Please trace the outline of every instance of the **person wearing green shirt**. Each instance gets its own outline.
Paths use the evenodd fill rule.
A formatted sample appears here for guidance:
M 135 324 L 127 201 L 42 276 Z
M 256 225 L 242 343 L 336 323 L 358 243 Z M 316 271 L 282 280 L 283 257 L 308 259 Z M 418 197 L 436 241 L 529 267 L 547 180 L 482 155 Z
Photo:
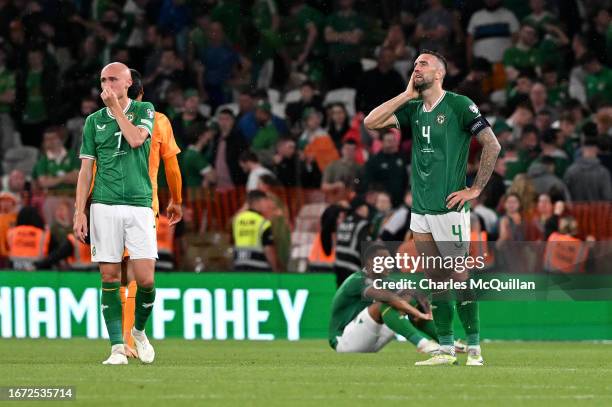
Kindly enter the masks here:
M 325 40 L 328 46 L 328 57 L 331 70 L 329 80 L 332 88 L 336 88 L 346 86 L 355 88 L 362 70 L 360 62 L 361 51 L 360 46 L 364 36 L 365 23 L 361 15 L 354 11 L 353 6 L 354 0 L 340 0 L 338 4 L 339 10 L 326 18 L 324 33 Z
M 272 113 L 270 104 L 267 102 L 262 100 L 257 103 L 255 110 L 255 117 L 258 127 L 258 129 L 251 143 L 251 148 L 255 153 L 268 152 L 274 149 L 279 138 L 279 134 L 278 131 L 274 125 L 272 119 Z
M 580 60 L 587 73 L 585 80 L 585 84 L 587 99 L 589 103 L 595 105 L 604 103 L 608 104 L 612 103 L 612 71 L 609 67 L 604 66 L 595 54 L 589 52 Z
M 429 304 L 425 298 L 419 297 L 420 309 L 411 304 L 412 296 L 406 293 L 389 290 L 379 286 L 388 279 L 389 269 L 378 270 L 375 266 L 379 266 L 378 260 L 390 256 L 388 248 L 376 242 L 365 249 L 363 269 L 352 274 L 345 280 L 334 295 L 328 332 L 328 343 L 337 353 L 377 352 L 394 339 L 397 334 L 401 335 L 416 346 L 419 352 L 432 354 L 439 350 L 439 345 L 434 341 L 425 338 L 421 332 L 426 332 L 431 338 L 436 336 L 435 329 L 431 321 L 431 312 Z M 415 325 L 419 326 L 421 330 L 417 329 Z
M 511 80 L 515 80 L 517 78 L 519 71 L 528 68 L 535 68 L 539 63 L 539 52 L 536 46 L 538 42 L 538 34 L 536 28 L 525 23 L 520 29 L 517 44 L 505 50 L 503 57 L 503 64 L 506 70 L 507 75 Z
M 199 125 L 189 130 L 188 147 L 182 153 L 179 160 L 184 185 L 189 188 L 199 188 L 204 186 L 205 175 L 211 170 L 210 161 L 205 154 L 205 149 L 214 138 L 216 132 L 211 128 Z
M 92 261 L 99 263 L 102 280 L 101 308 L 111 344 L 111 356 L 102 364 L 113 365 L 127 364 L 122 328 L 122 307 L 119 293 L 122 262 L 125 248 L 129 253 L 137 285 L 135 323 L 132 333 L 140 360 L 144 363 L 153 363 L 155 352 L 144 331 L 145 325 L 151 313 L 155 299 L 154 270 L 157 257 L 156 224 L 152 206 L 152 185 L 148 170 L 149 157 L 155 110 L 151 103 L 132 100 L 127 95 L 128 88 L 132 85 L 131 73 L 128 67 L 122 63 L 114 62 L 101 69 L 100 80 L 102 91 L 100 96 L 106 107 L 87 116 L 83 130 L 83 139 L 80 152 L 81 164 L 77 185 L 73 233 L 84 244 L 90 238 Z M 89 222 L 86 215 L 86 207 L 93 181 Z M 94 162 L 97 168 L 94 177 Z
M 365 127 L 370 130 L 379 130 L 394 127 L 412 135 L 411 170 L 411 188 L 413 195 L 413 203 L 410 228 L 414 235 L 417 253 L 433 253 L 440 256 L 463 257 L 468 253 L 470 236 L 470 220 L 469 201 L 479 196 L 490 178 L 501 147 L 487 120 L 482 116 L 477 106 L 465 96 L 444 90 L 442 85 L 447 69 L 446 59 L 434 51 L 423 51 L 415 61 L 413 72 L 406 90 L 372 110 L 364 120 Z M 452 365 L 457 363 L 454 345 L 453 321 L 455 305 L 448 290 L 432 294 L 433 311 L 441 349 L 440 353 L 425 361 L 417 362 L 417 365 Z M 478 304 L 471 290 L 459 290 L 457 294 L 456 309 L 466 333 L 468 342 L 467 366 L 481 366 L 485 363 L 481 354 Z M 472 137 L 476 137 L 482 147 L 479 167 L 472 186 L 466 187 L 466 177 L 468 154 Z M 459 275 L 453 270 L 446 269 L 438 270 L 425 269 L 425 274 L 440 279 L 468 279 L 466 272 Z
M 318 10 L 308 5 L 305 0 L 293 1 L 290 11 L 291 18 L 288 21 L 287 28 L 289 32 L 288 49 L 290 57 L 295 60 L 298 67 L 302 66 L 307 62 L 313 61 L 322 57 L 325 50 L 321 36 L 323 29 L 325 18 Z
M 67 151 L 62 141 L 61 128 L 54 126 L 46 129 L 43 135 L 43 152 L 33 169 L 32 177 L 41 188 L 49 190 L 59 190 L 74 189 L 76 185 L 80 163 L 78 158 L 75 152 L 71 150 Z

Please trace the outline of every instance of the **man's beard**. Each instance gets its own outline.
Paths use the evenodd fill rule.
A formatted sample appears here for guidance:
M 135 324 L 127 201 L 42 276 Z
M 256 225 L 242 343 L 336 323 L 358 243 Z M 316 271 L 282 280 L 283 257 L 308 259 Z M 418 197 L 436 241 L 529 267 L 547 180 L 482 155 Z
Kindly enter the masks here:
M 429 82 L 424 80 L 424 81 L 420 83 L 421 84 L 415 82 L 414 85 L 415 90 L 420 93 L 428 89 L 432 86 L 433 82 L 434 81 L 429 81 Z

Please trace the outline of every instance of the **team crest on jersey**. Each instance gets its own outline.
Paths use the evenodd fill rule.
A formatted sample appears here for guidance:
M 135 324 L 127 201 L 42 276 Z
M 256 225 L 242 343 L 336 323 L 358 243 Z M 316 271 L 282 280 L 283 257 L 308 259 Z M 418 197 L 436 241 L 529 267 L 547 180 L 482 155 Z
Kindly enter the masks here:
M 444 123 L 446 119 L 445 115 L 441 114 L 439 114 L 436 119 L 438 124 L 440 124 L 440 125 Z
M 478 112 L 478 107 L 474 104 L 473 104 L 469 106 L 469 110 L 473 112 L 475 114 L 479 113 Z
M 126 114 L 126 118 L 130 121 L 133 121 L 134 117 L 134 114 L 131 112 L 130 112 Z

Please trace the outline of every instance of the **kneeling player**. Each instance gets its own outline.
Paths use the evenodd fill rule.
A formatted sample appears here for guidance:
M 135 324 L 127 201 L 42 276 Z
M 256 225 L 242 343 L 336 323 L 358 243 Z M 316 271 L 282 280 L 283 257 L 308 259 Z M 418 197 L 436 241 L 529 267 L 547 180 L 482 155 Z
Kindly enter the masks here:
M 426 338 L 421 332 L 427 333 L 430 337 L 435 337 L 435 327 L 428 304 L 424 304 L 423 311 L 410 304 L 411 297 L 404 295 L 400 295 L 388 290 L 374 288 L 373 279 L 385 277 L 383 274 L 373 272 L 373 258 L 379 256 L 390 256 L 389 252 L 383 245 L 375 244 L 367 249 L 365 255 L 365 265 L 364 269 L 349 276 L 339 288 L 334 297 L 332 304 L 332 312 L 329 330 L 329 344 L 338 352 L 377 352 L 399 334 L 415 345 L 419 352 L 431 354 L 439 350 L 439 345 L 434 341 Z M 413 323 L 420 327 L 420 332 Z

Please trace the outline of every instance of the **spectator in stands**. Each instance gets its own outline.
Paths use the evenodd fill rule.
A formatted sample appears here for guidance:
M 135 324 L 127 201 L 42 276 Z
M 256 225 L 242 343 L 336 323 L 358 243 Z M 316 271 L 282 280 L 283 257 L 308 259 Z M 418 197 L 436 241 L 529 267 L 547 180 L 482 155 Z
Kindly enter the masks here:
M 45 52 L 39 48 L 33 48 L 28 51 L 28 63 L 26 68 L 18 73 L 16 80 L 17 85 L 16 94 L 16 105 L 21 113 L 21 130 L 22 140 L 25 145 L 40 147 L 44 130 L 50 120 L 54 120 L 55 108 L 59 102 L 56 100 L 57 76 L 55 68 L 45 60 Z
M 5 48 L 0 46 L 0 155 L 11 148 L 22 143 L 16 131 L 11 114 L 12 108 L 16 95 L 15 73 L 6 66 L 6 60 L 7 54 Z
M 53 216 L 49 223 L 49 229 L 53 242 L 62 242 L 67 238 L 68 234 L 72 233 L 73 221 L 72 223 L 73 213 L 74 201 L 68 199 L 64 199 L 55 206 Z
M 478 106 L 489 100 L 489 96 L 485 90 L 483 82 L 488 79 L 491 74 L 491 65 L 485 58 L 475 58 L 470 70 L 466 76 L 457 86 L 457 92 L 470 98 Z
M 185 102 L 184 97 L 183 89 L 177 84 L 173 84 L 168 87 L 166 94 L 166 101 L 164 111 L 171 123 L 183 112 Z
M 246 184 L 246 175 L 240 167 L 237 159 L 243 151 L 247 151 L 248 147 L 243 138 L 239 133 L 236 127 L 234 113 L 229 109 L 223 109 L 218 113 L 217 120 L 219 131 L 213 142 L 211 150 L 211 154 L 213 170 L 207 175 L 215 184 L 217 189 L 225 189 Z
M 184 99 L 183 110 L 180 116 L 178 116 L 171 122 L 177 144 L 182 150 L 187 144 L 186 140 L 187 134 L 191 128 L 203 125 L 206 121 L 205 117 L 200 114 L 198 109 L 200 100 L 198 93 L 195 89 L 187 89 L 183 94 Z
M 43 138 L 42 153 L 35 166 L 32 173 L 32 178 L 40 188 L 47 190 L 57 190 L 74 189 L 77 181 L 80 164 L 76 151 L 67 151 L 64 145 L 63 136 L 63 132 L 60 127 L 54 126 L 48 128 L 44 131 Z
M 290 11 L 290 15 L 294 19 L 288 30 L 295 34 L 289 37 L 289 55 L 295 62 L 298 69 L 302 68 L 306 62 L 316 62 L 322 57 L 325 50 L 322 38 L 321 37 L 325 18 L 319 10 L 307 4 L 306 0 L 295 0 L 291 2 Z
M 360 60 L 360 46 L 362 42 L 364 34 L 365 24 L 361 15 L 354 11 L 353 6 L 354 0 L 339 0 L 338 4 L 339 10 L 327 18 L 324 31 L 325 40 L 328 45 L 328 56 L 327 60 L 329 68 L 329 76 L 330 88 L 356 87 L 362 71 Z
M 542 236 L 542 240 L 547 240 L 552 233 L 558 230 L 559 218 L 562 215 L 563 205 L 554 205 L 551 196 L 546 193 L 539 195 L 536 208 L 537 212 L 537 217 L 536 224 Z
M 417 17 L 417 22 L 414 34 L 415 43 L 419 44 L 419 49 L 434 50 L 443 54 L 448 52 L 454 23 L 453 15 L 442 5 L 442 0 L 428 0 L 428 8 Z
M 507 195 L 514 194 L 518 196 L 520 200 L 521 208 L 522 212 L 530 216 L 537 199 L 537 194 L 531 180 L 528 175 L 524 173 L 520 173 L 514 177 L 513 182 L 507 190 Z
M 547 103 L 547 90 L 545 86 L 540 82 L 535 82 L 531 87 L 529 94 L 529 100 L 534 111 L 537 116 L 541 111 L 550 109 Z
M 205 91 L 208 96 L 208 102 L 213 110 L 218 106 L 230 101 L 230 95 L 229 82 L 232 76 L 239 68 L 241 64 L 241 58 L 226 40 L 223 25 L 216 21 L 212 21 L 209 26 L 207 36 L 207 47 L 203 49 L 198 57 L 204 69 L 198 70 L 198 85 L 201 93 Z
M 525 241 L 525 227 L 522 214 L 521 213 L 522 210 L 521 199 L 519 195 L 514 193 L 510 193 L 505 197 L 504 207 L 505 213 L 500 220 L 499 235 L 497 242 L 497 248 L 500 249 L 504 247 L 504 242 L 518 242 Z
M 404 196 L 404 192 L 408 184 L 408 179 L 407 164 L 403 155 L 398 152 L 399 148 L 399 141 L 397 136 L 391 132 L 387 132 L 382 135 L 382 150 L 377 154 L 371 157 L 365 164 L 363 181 L 364 185 L 364 190 L 371 189 L 376 185 L 391 195 L 392 201 L 394 208 L 402 202 Z
M 559 121 L 559 131 L 557 134 L 556 147 L 562 149 L 567 155 L 569 159 L 573 159 L 575 151 L 575 145 L 579 137 L 577 131 L 576 132 L 577 123 L 571 113 L 563 113 Z
M 7 263 L 9 254 L 8 248 L 7 235 L 9 229 L 15 226 L 18 212 L 19 212 L 19 198 L 15 195 L 9 192 L 0 192 L 0 267 L 8 267 Z
M 186 86 L 188 81 L 185 75 L 184 65 L 174 49 L 164 49 L 161 54 L 159 63 L 154 71 L 149 75 L 144 78 L 143 83 L 145 91 L 145 95 L 144 99 L 148 100 L 157 105 L 166 99 L 166 92 L 169 86 L 174 83 Z
M 98 105 L 95 99 L 90 96 L 86 96 L 81 99 L 80 108 L 78 114 L 71 118 L 66 123 L 66 128 L 69 133 L 70 137 L 69 145 L 71 150 L 75 152 L 79 152 L 82 140 L 82 133 L 86 117 L 98 109 Z
M 376 240 L 379 238 L 383 228 L 386 223 L 392 215 L 393 211 L 390 195 L 386 192 L 382 191 L 378 191 L 376 195 L 375 206 L 374 204 L 375 211 L 372 217 L 372 223 L 371 234 L 372 240 Z
M 520 71 L 527 68 L 535 69 L 540 61 L 539 51 L 536 46 L 538 42 L 538 32 L 536 27 L 531 24 L 523 24 L 520 29 L 518 36 L 518 40 L 516 44 L 506 49 L 503 55 L 503 62 L 508 80 L 512 81 L 516 79 Z
M 482 220 L 484 231 L 485 229 L 488 235 L 488 240 L 493 240 L 497 237 L 498 231 L 498 224 L 499 220 L 498 215 L 494 210 L 482 204 L 481 197 L 483 196 L 481 193 L 481 196 L 475 199 L 471 201 L 471 207 L 472 213 L 478 217 Z
M 581 150 L 581 156 L 567 169 L 564 180 L 574 201 L 608 201 L 612 200 L 612 183 L 609 171 L 602 165 L 597 157 L 598 151 L 597 139 L 588 136 L 584 141 Z
M 392 211 L 392 213 L 381 228 L 378 234 L 378 238 L 383 241 L 403 241 L 410 229 L 410 225 L 412 201 L 412 192 L 409 190 L 405 193 L 403 203 L 397 208 Z
M 510 111 L 515 109 L 522 104 L 527 104 L 529 109 L 533 112 L 533 108 L 529 104 L 529 95 L 534 79 L 534 72 L 529 70 L 522 70 L 519 74 L 513 86 L 508 86 L 507 97 L 507 106 Z
M 529 6 L 531 13 L 526 16 L 522 21 L 523 24 L 530 24 L 536 29 L 540 31 L 544 31 L 544 26 L 548 24 L 554 24 L 558 23 L 556 17 L 551 13 L 546 10 L 546 0 L 529 0 Z
M 554 173 L 560 178 L 562 178 L 570 164 L 569 158 L 566 152 L 557 146 L 559 142 L 559 135 L 560 131 L 557 129 L 549 129 L 541 133 L 542 135 L 540 141 L 541 153 L 541 157 L 550 157 L 554 163 Z
M 383 47 L 378 56 L 378 63 L 376 67 L 365 72 L 362 77 L 357 88 L 356 105 L 358 111 L 368 113 L 377 106 L 401 93 L 405 88 L 405 83 L 400 74 L 394 68 L 395 57 L 393 49 L 389 47 Z
M 528 174 L 538 195 L 545 194 L 554 194 L 561 195 L 565 201 L 570 202 L 570 195 L 564 182 L 554 174 L 555 170 L 555 160 L 549 156 L 542 156 L 539 160 L 532 163 L 528 170 Z
M 344 196 L 345 191 L 353 191 L 357 190 L 361 175 L 361 165 L 358 164 L 355 159 L 357 146 L 353 140 L 344 141 L 341 151 L 341 158 L 331 163 L 324 171 L 321 186 L 322 191 L 327 194 L 331 194 L 335 196 Z
M 242 152 L 239 158 L 239 164 L 242 169 L 248 176 L 246 186 L 246 190 L 250 191 L 258 189 L 259 179 L 262 175 L 267 174 L 274 175 L 270 170 L 261 165 L 257 156 L 254 152 L 248 150 L 243 152 Z
M 274 148 L 280 136 L 278 131 L 272 120 L 272 113 L 270 103 L 266 101 L 260 100 L 257 104 L 255 110 L 255 118 L 258 126 L 257 131 L 251 142 L 251 150 L 256 153 L 263 159 L 271 157 Z
M 278 141 L 275 155 L 273 157 L 272 170 L 282 185 L 288 187 L 318 188 L 321 178 L 321 174 L 316 164 L 312 163 L 308 165 L 305 160 L 299 158 L 296 147 L 296 143 L 291 137 L 283 137 Z
M 539 129 L 540 134 L 544 134 L 546 131 L 550 130 L 556 116 L 554 116 L 555 114 L 551 109 L 546 108 L 539 111 L 536 115 L 534 122 L 535 126 Z
M 604 137 L 608 137 L 612 136 L 612 105 L 603 105 L 598 108 L 596 113 L 594 116 L 594 121 L 597 127 L 597 135 Z
M 396 60 L 401 61 L 412 61 L 416 53 L 415 49 L 410 46 L 406 41 L 401 23 L 392 23 L 389 27 L 384 42 L 383 40 L 382 48 L 388 48 L 392 49 Z
M 545 64 L 541 66 L 542 80 L 547 90 L 547 101 L 550 106 L 557 109 L 561 107 L 569 99 L 569 91 L 567 83 L 564 81 L 560 82 L 559 80 L 558 67 L 551 64 Z
M 333 103 L 326 107 L 327 113 L 328 133 L 334 142 L 338 150 L 340 150 L 345 136 L 350 128 L 349 124 L 350 120 L 346 107 L 341 103 Z
M 267 105 L 267 109 L 271 112 L 271 106 L 268 101 L 267 91 L 263 90 L 258 90 L 252 97 L 253 101 L 252 110 L 242 110 L 242 104 L 245 103 L 245 107 L 251 107 L 251 103 L 244 98 L 246 100 L 239 99 L 239 105 L 241 109 L 238 122 L 238 128 L 247 142 L 252 143 L 260 127 L 256 115 L 257 106 L 263 107 Z M 288 134 L 288 130 L 286 122 L 279 116 L 271 114 L 271 119 L 276 131 L 280 135 L 284 135 Z M 246 95 L 242 95 L 241 98 L 245 96 Z
M 304 81 L 300 87 L 300 91 L 301 97 L 298 101 L 287 104 L 285 111 L 289 126 L 293 130 L 300 132 L 302 129 L 301 125 L 304 111 L 308 108 L 312 108 L 320 112 L 323 111 L 321 95 L 317 93 L 314 83 L 310 81 Z
M 588 49 L 595 55 L 601 56 L 601 61 L 606 62 L 607 47 L 606 46 L 608 32 L 611 21 L 610 11 L 604 7 L 599 7 L 592 17 L 592 21 L 590 23 L 590 28 L 586 34 L 586 38 L 588 38 Z
M 596 106 L 602 103 L 612 104 L 612 70 L 608 67 L 603 65 L 596 54 L 589 52 L 584 55 L 580 61 L 586 72 L 585 83 L 586 95 L 588 103 L 592 106 Z
M 308 109 L 304 112 L 303 123 L 304 130 L 298 141 L 298 149 L 303 152 L 305 159 L 314 162 L 318 167 L 319 171 L 324 171 L 328 165 L 339 158 L 339 154 L 330 136 L 328 135 L 326 130 L 321 127 L 322 119 L 322 114 L 314 109 Z
M 182 150 L 182 153 L 178 156 L 183 180 L 183 185 L 188 188 L 207 187 L 214 181 L 205 177 L 211 169 L 210 159 L 208 155 L 205 151 L 214 138 L 216 134 L 215 130 L 202 124 L 198 124 L 190 127 L 185 140 L 187 148 Z
M 513 170 L 512 174 L 521 173 L 526 173 L 530 165 L 539 155 L 540 151 L 539 146 L 539 129 L 533 125 L 529 124 L 523 128 L 519 141 L 518 152 L 518 160 L 512 163 Z
M 502 0 L 485 0 L 485 8 L 480 10 L 473 14 L 469 21 L 467 29 L 466 55 L 468 63 L 471 65 L 474 57 L 481 57 L 486 59 L 493 64 L 498 63 L 502 61 L 504 52 L 512 45 L 513 38 L 519 30 L 519 23 L 514 14 L 509 10 L 502 6 Z

